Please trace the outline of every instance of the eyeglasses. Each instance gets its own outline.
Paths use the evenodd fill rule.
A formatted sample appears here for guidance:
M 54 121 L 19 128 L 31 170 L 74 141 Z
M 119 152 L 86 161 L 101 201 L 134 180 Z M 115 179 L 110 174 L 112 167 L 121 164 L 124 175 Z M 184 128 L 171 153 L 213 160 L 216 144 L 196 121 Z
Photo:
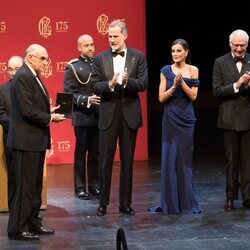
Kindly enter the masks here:
M 246 48 L 247 46 L 247 44 L 237 44 L 231 43 L 231 44 L 234 48 L 238 48 L 238 47 L 242 48 Z
M 44 61 L 48 62 L 49 60 L 49 58 L 47 57 L 41 56 L 43 57 L 39 57 L 35 55 L 30 55 L 41 60 L 41 62 L 45 62 Z

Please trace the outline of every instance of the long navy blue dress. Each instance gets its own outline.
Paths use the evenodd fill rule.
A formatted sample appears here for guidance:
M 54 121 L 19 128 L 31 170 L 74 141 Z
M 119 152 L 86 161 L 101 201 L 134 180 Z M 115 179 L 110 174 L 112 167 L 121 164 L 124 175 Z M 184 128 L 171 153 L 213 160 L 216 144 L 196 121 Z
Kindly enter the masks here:
M 192 102 L 179 85 L 170 98 L 166 101 L 162 121 L 162 143 L 161 176 L 161 205 L 153 208 L 149 208 L 149 211 L 154 212 L 160 211 L 167 214 L 172 213 L 201 213 L 201 207 L 194 197 L 192 180 L 193 154 L 193 147 L 194 131 L 196 120 Z M 175 75 L 170 65 L 166 65 L 161 70 L 162 74 L 167 78 L 167 90 L 173 85 Z M 199 86 L 199 79 L 182 78 L 188 86 Z

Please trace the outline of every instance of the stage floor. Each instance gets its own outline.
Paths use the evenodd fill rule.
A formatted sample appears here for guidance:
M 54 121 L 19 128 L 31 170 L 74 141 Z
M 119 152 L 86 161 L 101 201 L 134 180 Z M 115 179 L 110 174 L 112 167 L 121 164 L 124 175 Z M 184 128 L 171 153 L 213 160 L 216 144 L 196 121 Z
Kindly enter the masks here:
M 39 241 L 21 241 L 9 240 L 6 232 L 8 217 L 8 213 L 0 213 L 0 249 L 33 249 L 54 249 L 61 250 L 68 249 L 72 250 L 83 249 L 91 250 L 99 249 L 103 250 L 116 249 L 116 234 L 119 227 L 124 230 L 129 250 L 140 249 L 193 249 L 242 249 L 250 249 L 250 210 L 243 210 L 241 204 L 241 198 L 236 203 L 236 209 L 231 212 L 224 212 L 222 209 L 225 196 L 225 179 L 222 153 L 195 151 L 193 179 L 195 193 L 197 199 L 203 207 L 203 214 L 195 214 L 164 215 L 160 213 L 148 213 L 147 208 L 160 202 L 160 161 L 158 157 L 145 161 L 134 162 L 133 201 L 132 206 L 136 212 L 136 216 L 120 215 L 118 209 L 118 189 L 119 163 L 115 163 L 114 166 L 110 204 L 107 208 L 107 214 L 103 217 L 97 217 L 95 213 L 98 206 L 98 199 L 85 201 L 75 198 L 73 194 L 73 176 L 72 165 L 52 165 L 47 167 L 48 205 L 46 210 L 41 211 L 44 226 L 54 228 L 57 232 L 52 236 L 41 236 Z

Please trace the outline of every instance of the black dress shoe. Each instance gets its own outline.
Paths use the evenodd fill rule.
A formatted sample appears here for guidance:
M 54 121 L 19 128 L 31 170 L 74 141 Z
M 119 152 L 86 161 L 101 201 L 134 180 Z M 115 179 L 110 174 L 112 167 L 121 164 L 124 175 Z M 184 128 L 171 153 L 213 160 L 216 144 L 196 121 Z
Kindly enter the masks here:
M 233 200 L 226 200 L 224 204 L 224 211 L 229 211 L 233 209 L 234 209 L 234 207 Z
M 97 208 L 96 215 L 100 217 L 105 215 L 106 213 L 106 206 L 101 206 L 101 205 Z
M 43 227 L 38 228 L 34 230 L 33 230 L 36 234 L 41 235 L 51 235 L 55 233 L 55 230 L 53 229 L 46 228 L 42 226 Z
M 84 191 L 79 192 L 76 196 L 80 199 L 87 200 L 91 199 L 91 197 L 89 193 Z
M 248 209 L 250 209 L 250 200 L 244 200 L 242 203 L 243 208 Z
M 23 232 L 19 233 L 8 233 L 8 238 L 12 240 L 37 240 L 39 239 L 39 235 L 35 234 L 37 233 L 31 232 Z
M 119 206 L 119 211 L 124 214 L 133 215 L 135 215 L 135 211 L 129 206 L 128 207 L 124 206 Z
M 92 197 L 99 197 L 100 191 L 98 188 L 93 188 L 95 189 L 89 188 L 89 192 Z

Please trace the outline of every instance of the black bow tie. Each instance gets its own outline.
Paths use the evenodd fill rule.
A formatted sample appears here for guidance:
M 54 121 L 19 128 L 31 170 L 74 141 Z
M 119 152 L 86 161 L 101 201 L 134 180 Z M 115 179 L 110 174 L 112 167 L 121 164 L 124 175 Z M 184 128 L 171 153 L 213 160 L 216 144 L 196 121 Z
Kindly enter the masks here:
M 112 52 L 113 57 L 117 57 L 115 56 L 119 55 L 121 56 L 124 57 L 125 53 L 124 51 L 118 52 L 116 51 L 112 51 Z
M 239 62 L 243 62 L 244 58 L 245 57 L 234 57 L 234 61 L 235 63 Z

